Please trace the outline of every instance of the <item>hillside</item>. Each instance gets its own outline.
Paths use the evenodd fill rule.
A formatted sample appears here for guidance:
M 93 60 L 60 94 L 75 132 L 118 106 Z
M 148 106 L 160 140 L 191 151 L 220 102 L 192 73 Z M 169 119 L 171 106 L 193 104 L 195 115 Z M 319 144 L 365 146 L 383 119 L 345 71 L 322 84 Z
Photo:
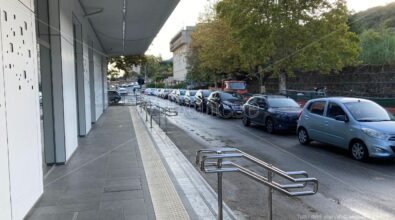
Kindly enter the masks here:
M 395 29 L 395 1 L 385 6 L 376 7 L 354 14 L 350 18 L 350 22 L 351 30 L 359 34 L 365 30 L 372 29 Z

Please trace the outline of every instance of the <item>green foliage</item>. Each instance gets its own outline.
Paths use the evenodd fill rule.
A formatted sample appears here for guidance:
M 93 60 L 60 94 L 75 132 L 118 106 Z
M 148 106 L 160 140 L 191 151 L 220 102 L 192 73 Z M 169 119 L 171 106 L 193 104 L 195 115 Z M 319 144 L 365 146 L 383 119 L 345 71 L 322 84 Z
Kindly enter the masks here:
M 388 31 L 380 31 L 368 30 L 363 32 L 360 36 L 360 44 L 362 51 L 360 57 L 364 64 L 382 65 L 387 64 L 395 64 L 395 34 Z
M 150 55 L 145 55 L 143 56 L 124 56 L 112 57 L 109 59 L 109 63 L 115 63 L 115 67 L 121 70 L 124 70 L 125 72 L 124 78 L 129 78 L 134 76 L 139 77 L 144 77 L 146 73 L 148 78 L 150 78 L 156 81 L 161 81 L 166 78 L 172 75 L 172 61 L 163 61 L 161 57 Z M 132 71 L 132 66 L 140 66 L 141 70 L 140 76 L 136 72 Z
M 350 22 L 351 30 L 359 34 L 360 34 L 367 30 L 372 29 L 376 30 L 391 29 L 395 29 L 395 3 L 391 3 L 385 6 L 375 7 L 362 12 L 356 13 L 350 17 Z
M 291 73 L 296 70 L 303 71 L 314 71 L 325 73 L 333 70 L 337 71 L 348 65 L 354 65 L 358 63 L 358 58 L 359 49 L 357 36 L 353 33 L 349 32 L 347 23 L 348 19 L 348 12 L 344 0 L 338 0 L 333 4 L 326 0 L 297 1 L 293 0 L 264 1 L 260 0 L 223 0 L 217 4 L 217 12 L 229 25 L 231 29 L 231 35 L 240 43 L 241 55 L 244 60 L 248 60 L 252 66 L 259 66 L 265 70 L 277 73 Z
M 194 32 L 191 35 L 192 41 L 190 46 L 192 52 L 188 57 L 189 66 L 191 67 L 189 70 L 188 79 L 195 81 L 219 80 L 222 75 L 237 72 L 241 67 L 239 52 L 239 46 L 237 42 L 229 33 L 230 29 L 223 20 L 219 19 L 214 13 L 209 13 L 206 17 L 204 21 L 196 25 Z
M 160 83 L 150 82 L 152 83 L 148 83 L 144 86 L 146 86 L 146 88 L 165 88 L 165 84 L 164 83 Z

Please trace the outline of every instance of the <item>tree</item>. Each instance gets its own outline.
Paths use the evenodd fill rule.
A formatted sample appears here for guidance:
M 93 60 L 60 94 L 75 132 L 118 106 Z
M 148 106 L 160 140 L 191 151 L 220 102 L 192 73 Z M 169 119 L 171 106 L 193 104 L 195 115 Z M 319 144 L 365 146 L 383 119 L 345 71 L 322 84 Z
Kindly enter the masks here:
M 286 89 L 286 76 L 296 71 L 315 71 L 322 73 L 341 70 L 344 66 L 357 64 L 359 51 L 357 35 L 348 31 L 348 11 L 344 0 L 337 0 L 333 5 L 327 0 L 296 1 L 292 0 L 251 0 L 247 1 L 241 0 L 224 0 L 219 2 L 216 8 L 220 17 L 225 20 L 230 27 L 232 36 L 239 42 L 241 55 L 244 60 L 248 60 L 251 67 L 264 72 L 272 72 L 279 75 L 280 83 L 280 93 Z
M 142 77 L 146 76 L 155 80 L 156 81 L 160 81 L 172 75 L 172 62 L 164 62 L 161 57 L 150 55 L 145 55 L 141 56 L 124 56 L 112 57 L 109 59 L 109 63 L 113 64 L 114 67 L 125 72 L 123 76 L 125 79 L 133 77 Z M 132 66 L 140 66 L 142 73 L 141 71 L 140 75 L 136 72 L 132 70 Z M 114 71 L 107 73 L 110 74 L 114 74 Z
M 361 60 L 366 64 L 377 65 L 395 64 L 395 33 L 387 31 L 380 31 L 368 30 L 363 32 L 360 36 L 360 44 L 362 51 L 360 55 Z
M 230 28 L 223 20 L 219 19 L 214 12 L 209 12 L 200 23 L 196 25 L 195 29 L 191 36 L 192 41 L 190 46 L 191 52 L 188 56 L 188 62 L 190 67 L 188 77 L 189 79 L 202 80 L 209 80 L 211 79 L 215 82 L 220 80 L 224 76 L 236 73 L 242 69 L 242 65 L 240 61 L 239 50 L 239 46 L 236 40 L 229 34 Z
M 135 76 L 134 73 L 136 73 L 132 71 L 132 67 L 135 66 L 140 66 L 144 65 L 147 61 L 147 60 L 146 56 L 142 55 L 133 55 L 131 56 L 123 56 L 111 57 L 108 59 L 108 63 L 113 64 L 111 63 L 115 63 L 114 67 L 125 72 L 124 75 L 125 78 L 129 78 Z

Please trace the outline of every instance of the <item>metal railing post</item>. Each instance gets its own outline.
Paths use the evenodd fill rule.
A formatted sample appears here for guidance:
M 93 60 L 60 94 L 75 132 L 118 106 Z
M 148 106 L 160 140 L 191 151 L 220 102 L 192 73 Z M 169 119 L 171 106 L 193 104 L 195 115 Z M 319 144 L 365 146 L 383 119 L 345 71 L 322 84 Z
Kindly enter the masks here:
M 272 204 L 272 195 L 273 191 L 272 187 L 269 186 L 268 199 L 268 219 L 271 220 L 272 220 L 273 216 L 272 213 L 273 215 Z M 271 170 L 271 169 L 268 170 L 268 175 L 267 179 L 269 183 L 272 183 L 273 178 L 273 174 Z M 271 167 L 273 166 L 269 164 L 270 167 Z
M 217 220 L 223 220 L 223 199 L 222 201 L 223 194 L 222 173 L 227 172 L 239 172 L 252 179 L 267 186 L 269 189 L 267 198 L 268 200 L 268 219 L 273 220 L 273 194 L 275 190 L 291 197 L 313 195 L 317 193 L 318 189 L 318 181 L 316 178 L 312 178 L 308 176 L 307 172 L 303 171 L 294 171 L 286 172 L 270 164 L 252 156 L 236 148 L 214 148 L 210 149 L 202 149 L 197 152 L 196 157 L 196 164 L 200 166 L 200 170 L 206 173 L 217 173 L 218 209 Z M 230 160 L 233 158 L 243 158 L 260 166 L 266 169 L 266 175 L 262 175 Z M 283 183 L 283 181 L 277 182 L 274 178 L 275 175 L 283 179 L 288 181 L 288 183 Z
M 165 128 L 164 129 L 166 135 L 167 133 L 167 116 L 166 118 L 167 114 L 167 109 L 165 109 L 165 116 L 164 114 L 165 120 Z
M 148 107 L 147 103 L 145 109 L 146 113 L 146 117 L 145 118 L 147 123 L 148 119 L 148 112 L 147 105 Z
M 159 112 L 158 117 L 159 115 L 158 120 L 158 124 L 160 128 L 161 125 L 161 115 L 162 111 L 160 107 L 159 108 Z
M 152 114 L 152 106 L 150 102 L 150 128 L 152 128 L 152 119 L 153 115 Z
M 223 193 L 222 186 L 222 172 L 218 172 L 217 174 L 217 178 L 218 196 L 218 211 L 217 220 L 223 220 L 223 208 L 222 191 Z M 219 158 L 217 164 L 217 169 L 219 169 L 219 171 L 222 167 L 222 158 Z

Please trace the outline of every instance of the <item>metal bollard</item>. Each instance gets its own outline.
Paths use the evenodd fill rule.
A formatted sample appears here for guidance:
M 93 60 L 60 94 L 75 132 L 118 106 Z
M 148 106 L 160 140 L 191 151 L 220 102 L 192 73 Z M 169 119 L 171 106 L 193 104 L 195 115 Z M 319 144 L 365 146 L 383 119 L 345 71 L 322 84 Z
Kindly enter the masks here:
M 152 111 L 152 106 L 150 109 L 150 128 L 152 128 L 152 116 L 153 118 Z
M 148 114 L 147 103 L 145 108 L 146 114 L 146 123 L 148 120 Z
M 161 111 L 159 107 L 159 113 L 158 114 L 159 118 L 158 119 L 158 124 L 160 128 L 161 125 Z
M 272 220 L 273 216 L 272 213 L 273 215 L 272 204 L 272 197 L 273 191 L 272 187 L 269 186 L 268 191 L 269 189 L 268 194 L 268 219 L 271 220 Z M 268 175 L 267 179 L 269 183 L 272 183 L 273 178 L 273 174 L 271 170 L 269 168 L 268 171 Z M 271 166 L 273 165 L 269 164 L 270 167 L 273 167 Z
M 217 220 L 223 220 L 223 209 L 222 192 L 222 172 L 218 172 L 217 174 L 217 178 L 218 194 L 218 211 Z M 219 169 L 219 171 L 222 167 L 222 159 L 218 159 L 217 164 L 217 169 Z
M 167 113 L 166 111 L 164 116 L 165 120 L 165 128 L 164 129 L 166 135 L 167 133 L 167 116 L 166 118 Z M 167 111 L 167 109 L 164 110 Z

